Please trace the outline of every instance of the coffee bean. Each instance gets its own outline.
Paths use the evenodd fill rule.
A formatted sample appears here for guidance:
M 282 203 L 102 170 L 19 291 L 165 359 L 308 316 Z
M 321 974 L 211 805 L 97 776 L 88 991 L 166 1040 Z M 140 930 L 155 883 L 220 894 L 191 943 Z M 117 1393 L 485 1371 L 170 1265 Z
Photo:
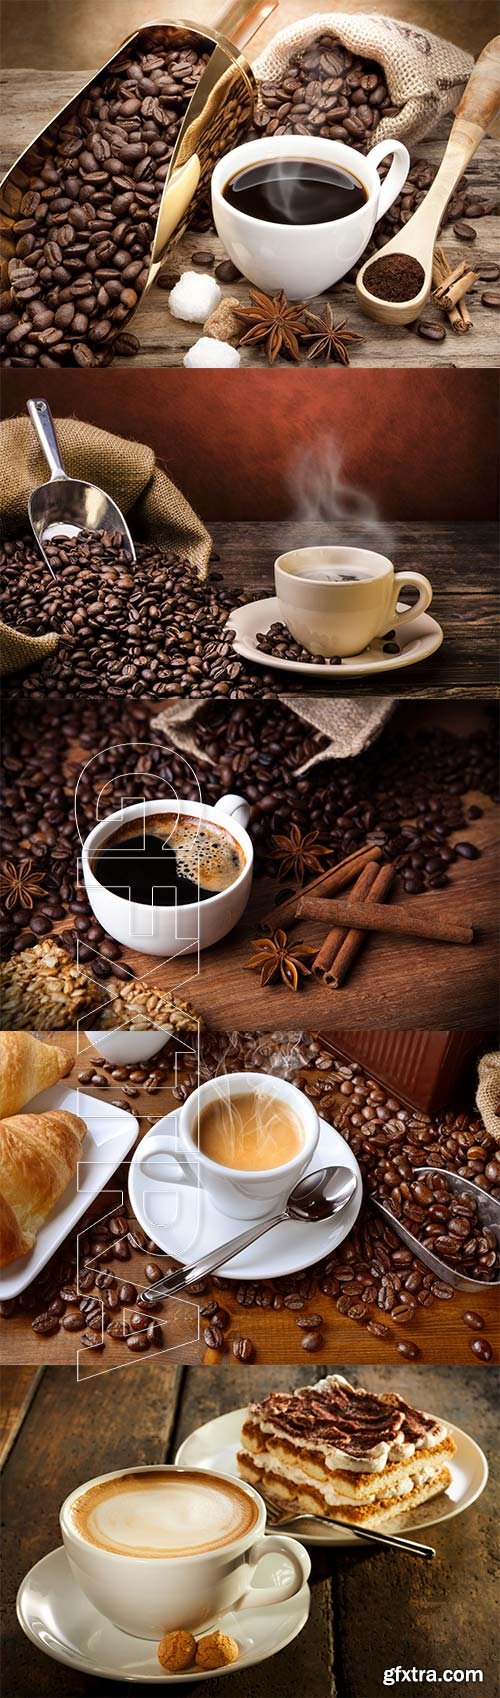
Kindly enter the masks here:
M 158 1349 L 162 1347 L 163 1343 L 163 1330 L 161 1325 L 156 1319 L 152 1319 L 147 1328 L 147 1335 L 148 1343 Z
M 420 1356 L 420 1351 L 418 1347 L 414 1342 L 404 1340 L 397 1343 L 397 1349 L 400 1355 L 406 1360 L 417 1360 Z
M 500 292 L 491 291 L 491 290 L 489 291 L 485 291 L 481 296 L 482 303 L 485 307 L 496 310 L 500 309 Z
M 425 319 L 420 318 L 417 327 L 417 332 L 422 338 L 436 342 L 441 342 L 445 340 L 446 336 L 446 330 L 444 325 L 435 320 Z
M 453 226 L 454 232 L 458 239 L 467 242 L 474 242 L 477 236 L 477 232 L 472 225 L 464 221 L 460 221 Z
M 323 1333 L 318 1329 L 302 1333 L 301 1342 L 302 1349 L 308 1352 L 313 1352 L 321 1348 L 323 1341 Z
M 323 1318 L 321 1314 L 317 1313 L 310 1313 L 297 1316 L 296 1323 L 299 1328 L 305 1330 L 315 1330 L 319 1328 L 323 1325 Z
M 485 1323 L 483 1317 L 478 1313 L 474 1311 L 465 1311 L 462 1317 L 463 1321 L 471 1330 L 480 1331 L 484 1328 Z
M 236 1336 L 232 1342 L 232 1352 L 236 1359 L 244 1363 L 250 1363 L 254 1358 L 255 1354 L 255 1350 L 253 1342 L 248 1336 Z
M 474 270 L 478 273 L 481 280 L 486 281 L 496 281 L 500 276 L 500 266 L 494 262 L 480 261 L 474 260 Z
M 493 1354 L 491 1343 L 485 1338 L 479 1337 L 471 1341 L 470 1348 L 474 1355 L 480 1360 L 484 1362 L 489 1362 Z
M 104 1339 L 91 1331 L 86 1331 L 81 1336 L 81 1343 L 84 1348 L 97 1351 L 101 1351 L 104 1347 Z
M 136 1285 L 131 1282 L 124 1282 L 119 1286 L 118 1293 L 119 1302 L 125 1305 L 130 1305 L 136 1303 L 137 1293 Z
M 208 1349 L 222 1350 L 224 1343 L 224 1335 L 222 1329 L 213 1324 L 204 1328 L 203 1337 L 206 1345 Z
M 220 283 L 225 284 L 230 284 L 236 282 L 242 275 L 230 259 L 226 259 L 219 262 L 215 267 L 215 276 Z
M 78 1310 L 72 1310 L 63 1317 L 62 1324 L 63 1328 L 69 1332 L 80 1332 L 85 1328 L 86 1324 L 85 1316 Z
M 57 1316 L 46 1311 L 36 1316 L 31 1324 L 33 1331 L 42 1336 L 47 1337 L 51 1336 L 59 1330 L 59 1320 Z
M 126 1339 L 127 1348 L 132 1352 L 137 1353 L 144 1352 L 149 1349 L 151 1340 L 148 1335 L 148 1329 L 128 1335 Z
M 191 263 L 195 266 L 210 269 L 213 265 L 214 256 L 211 250 L 198 250 L 191 253 Z

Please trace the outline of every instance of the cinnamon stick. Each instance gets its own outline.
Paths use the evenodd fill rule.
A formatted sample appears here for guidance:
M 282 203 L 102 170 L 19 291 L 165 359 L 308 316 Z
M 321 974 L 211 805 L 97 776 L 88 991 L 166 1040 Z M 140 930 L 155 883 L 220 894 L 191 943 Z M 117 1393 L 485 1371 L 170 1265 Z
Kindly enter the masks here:
M 301 896 L 321 892 L 325 895 L 333 895 L 344 889 L 355 880 L 358 874 L 371 862 L 379 862 L 381 858 L 381 850 L 378 845 L 365 845 L 352 853 L 341 862 L 318 875 L 310 881 L 303 891 L 299 890 L 277 906 L 261 919 L 260 925 L 271 930 L 289 925 L 295 919 L 298 900 Z
M 348 976 L 354 963 L 366 940 L 366 933 L 359 929 L 351 928 L 345 935 L 345 939 L 341 946 L 329 972 L 325 974 L 324 981 L 325 985 L 339 990 Z M 389 892 L 394 878 L 394 868 L 390 865 L 384 865 L 378 869 L 374 883 L 369 898 L 370 902 L 384 903 Z
M 442 247 L 437 246 L 434 252 L 432 280 L 435 289 L 439 289 L 443 283 L 449 284 L 454 275 L 448 263 Z M 457 305 L 452 307 L 448 313 L 448 320 L 455 333 L 460 334 L 468 331 L 471 327 L 472 321 L 464 299 Z M 462 271 L 466 268 L 463 260 L 460 267 L 455 269 Z
M 326 976 L 331 968 L 340 948 L 346 937 L 345 929 L 336 926 L 328 932 L 312 965 L 313 974 L 319 977 Z M 375 883 L 379 870 L 377 863 L 372 861 L 360 872 L 351 892 L 352 897 L 357 900 L 365 900 Z
M 470 269 L 449 286 L 447 282 L 434 292 L 432 298 L 435 304 L 448 312 L 461 301 L 462 297 L 479 281 L 479 274 Z
M 472 925 L 410 912 L 406 907 L 393 905 L 386 909 L 371 901 L 363 902 L 346 899 L 331 900 L 305 895 L 299 899 L 296 916 L 332 922 L 343 927 L 354 927 L 363 931 L 372 931 L 399 936 L 416 936 L 431 940 L 459 944 L 470 944 L 475 940 Z

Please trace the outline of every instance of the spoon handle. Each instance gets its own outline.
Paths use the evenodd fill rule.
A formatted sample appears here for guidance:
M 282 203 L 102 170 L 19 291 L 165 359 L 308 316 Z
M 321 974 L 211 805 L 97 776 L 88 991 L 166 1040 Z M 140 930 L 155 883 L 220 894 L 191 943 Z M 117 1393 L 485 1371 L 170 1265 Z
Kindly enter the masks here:
M 495 120 L 500 108 L 500 35 L 487 43 L 478 58 L 456 111 L 455 124 L 465 120 L 467 124 L 477 126 L 483 135 Z
M 389 1546 L 421 1557 L 427 1560 L 432 1560 L 436 1554 L 434 1548 L 411 1539 L 373 1529 L 353 1525 L 349 1525 L 349 1531 L 357 1537 L 367 1541 Z M 325 1517 L 324 1519 L 336 1526 L 345 1528 L 346 1523 L 331 1517 Z
M 155 1302 L 157 1298 L 177 1292 L 213 1272 L 223 1263 L 231 1259 L 273 1228 L 288 1218 L 286 1211 L 266 1220 L 259 1225 L 253 1224 L 242 1233 L 226 1242 L 188 1266 L 174 1271 L 152 1285 L 142 1292 L 140 1300 Z
M 49 467 L 52 479 L 65 479 L 67 475 L 62 464 L 54 425 L 50 409 L 47 402 L 43 399 L 28 399 L 27 404 L 27 409 Z

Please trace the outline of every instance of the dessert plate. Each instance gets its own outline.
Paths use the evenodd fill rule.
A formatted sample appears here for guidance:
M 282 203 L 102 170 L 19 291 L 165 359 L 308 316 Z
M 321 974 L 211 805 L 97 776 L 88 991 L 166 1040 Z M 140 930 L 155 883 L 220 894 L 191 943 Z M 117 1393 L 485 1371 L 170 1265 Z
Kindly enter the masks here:
M 387 672 L 425 660 L 442 645 L 444 633 L 436 619 L 426 613 L 397 628 L 398 654 L 384 654 L 383 639 L 376 639 L 362 654 L 346 658 L 336 665 L 290 660 L 264 653 L 257 645 L 257 633 L 266 634 L 272 624 L 281 619 L 280 604 L 276 596 L 247 603 L 232 610 L 228 617 L 228 623 L 235 632 L 234 649 L 239 655 L 255 664 L 322 679 L 325 685 L 331 682 L 340 686 L 346 677 L 358 677 Z
M 76 1173 L 40 1230 L 32 1250 L 6 1267 L 0 1275 L 0 1300 L 6 1300 L 21 1293 L 42 1269 L 93 1200 L 106 1186 L 109 1179 L 127 1155 L 138 1134 L 138 1121 L 132 1114 L 84 1092 L 61 1085 L 57 1085 L 37 1095 L 23 1108 L 23 1112 L 36 1113 L 52 1109 L 64 1110 L 83 1117 L 87 1126 Z M 110 1208 L 119 1200 L 115 1192 L 108 1203 Z
M 131 1683 L 186 1685 L 237 1673 L 278 1653 L 301 1632 L 307 1621 L 310 1607 L 309 1585 L 304 1585 L 293 1599 L 268 1607 L 225 1612 L 216 1625 L 235 1638 L 241 1651 L 237 1663 L 216 1670 L 206 1671 L 189 1669 L 183 1673 L 168 1674 L 158 1663 L 156 1642 L 134 1638 L 113 1626 L 89 1602 L 72 1575 L 65 1549 L 60 1547 L 47 1555 L 34 1566 L 22 1582 L 17 1597 L 17 1616 L 22 1629 L 35 1646 L 56 1661 L 85 1674 Z
M 489 1477 L 487 1460 L 477 1443 L 459 1428 L 447 1421 L 448 1429 L 457 1446 L 454 1458 L 446 1460 L 453 1478 L 446 1492 L 409 1512 L 381 1524 L 381 1530 L 403 1535 L 449 1520 L 469 1507 L 482 1493 Z M 241 1428 L 248 1411 L 243 1407 L 216 1418 L 196 1429 L 181 1445 L 175 1459 L 178 1465 L 213 1469 L 220 1473 L 238 1477 L 236 1455 L 240 1445 Z M 296 1523 L 297 1537 L 306 1545 L 346 1545 L 359 1547 L 360 1542 L 348 1528 L 333 1527 L 312 1516 Z M 293 1534 L 295 1524 L 291 1521 L 282 1530 Z
M 179 1184 L 179 1171 L 175 1160 L 177 1111 L 173 1111 L 151 1129 L 142 1140 L 134 1154 L 129 1171 L 129 1196 L 133 1211 L 143 1229 L 165 1254 L 184 1264 L 206 1254 L 242 1230 L 242 1221 L 218 1212 L 207 1192 L 198 1185 Z M 232 1280 L 274 1278 L 297 1272 L 329 1254 L 351 1231 L 359 1211 L 362 1195 L 361 1175 L 355 1156 L 339 1133 L 324 1121 L 320 1121 L 320 1137 L 308 1171 L 337 1163 L 347 1166 L 355 1173 L 357 1182 L 352 1198 L 338 1216 L 312 1224 L 295 1221 L 285 1221 L 217 1271 Z M 149 1153 L 149 1140 L 161 1131 L 172 1140 L 172 1153 Z

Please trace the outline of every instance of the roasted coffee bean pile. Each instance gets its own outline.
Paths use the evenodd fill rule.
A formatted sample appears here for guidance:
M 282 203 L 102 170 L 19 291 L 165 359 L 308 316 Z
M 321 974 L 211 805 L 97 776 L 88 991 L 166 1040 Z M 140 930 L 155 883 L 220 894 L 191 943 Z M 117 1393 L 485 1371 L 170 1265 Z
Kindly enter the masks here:
M 60 1331 L 77 1334 L 76 1347 L 98 1352 L 104 1351 L 108 1339 L 134 1354 L 165 1347 L 165 1328 L 156 1317 L 165 1308 L 162 1302 L 143 1306 L 141 1292 L 167 1269 L 163 1257 L 161 1266 L 152 1259 L 158 1248 L 145 1235 L 125 1207 L 98 1222 L 83 1222 L 30 1285 L 19 1296 L 0 1303 L 0 1317 L 7 1320 L 14 1315 L 30 1316 L 33 1331 L 42 1339 L 50 1338 Z M 125 1267 L 135 1253 L 145 1258 L 133 1280 L 126 1277 Z
M 7 219 L 8 282 L 0 297 L 0 332 L 3 364 L 19 367 L 75 365 L 86 367 L 109 362 L 114 340 L 134 310 L 146 283 L 154 233 L 165 178 L 184 114 L 212 52 L 189 33 L 173 49 L 166 49 L 161 33 L 149 32 L 153 51 L 125 49 L 61 119 L 56 119 L 0 194 L 0 207 Z M 133 352 L 125 337 L 118 352 Z
M 463 1275 L 482 1281 L 496 1281 L 500 1267 L 500 1249 L 496 1233 L 481 1223 L 476 1200 L 467 1193 L 455 1193 L 444 1175 L 437 1173 L 406 1181 L 399 1173 L 392 1185 L 386 1183 L 385 1192 L 379 1194 L 390 1210 L 425 1247 Z M 483 1149 L 472 1146 L 468 1151 L 469 1165 L 476 1155 L 482 1173 Z M 500 1178 L 500 1163 L 494 1159 L 490 1165 L 492 1172 Z
M 42 606 L 44 628 L 60 634 L 60 646 L 36 672 L 26 673 L 21 686 L 27 692 L 77 689 L 79 694 L 101 694 L 104 678 L 109 695 L 143 696 L 220 695 L 231 698 L 277 692 L 276 675 L 251 669 L 235 652 L 226 619 L 235 601 L 243 603 L 247 594 L 225 591 L 220 573 L 212 572 L 204 583 L 192 563 L 151 543 L 137 544 L 135 565 L 128 560 L 120 533 L 81 532 L 77 540 L 53 542 L 47 549 L 55 579 L 30 540 L 4 542 L 0 549 L 2 584 L 0 591 L 0 618 L 23 633 L 39 635 Z M 19 677 L 13 676 L 12 689 L 19 690 Z
M 266 633 L 257 633 L 256 640 L 257 646 L 261 652 L 288 661 L 334 667 L 342 667 L 342 656 L 326 657 L 320 654 L 313 654 L 291 636 L 286 626 L 280 620 L 272 623 Z M 396 654 L 400 653 L 399 645 L 394 641 L 395 631 L 387 631 L 385 640 L 380 638 L 380 643 L 371 643 L 370 648 L 381 648 L 382 652 Z
M 291 823 L 327 834 L 333 860 L 338 860 L 368 840 L 380 845 L 384 859 L 396 863 L 406 895 L 444 886 L 456 861 L 478 856 L 472 835 L 450 844 L 451 834 L 471 832 L 483 809 L 462 801 L 470 790 L 498 799 L 496 724 L 459 738 L 436 725 L 412 735 L 399 722 L 387 725 L 383 737 L 355 760 L 328 762 L 297 778 L 294 774 L 322 746 L 283 703 L 256 698 L 252 703 L 207 703 L 204 719 L 196 722 L 196 739 L 208 760 L 199 767 L 203 798 L 212 804 L 223 791 L 242 791 L 249 802 L 257 874 L 269 873 L 272 835 L 288 830 Z M 92 829 L 99 793 L 107 784 L 110 811 L 121 799 L 112 792 L 120 761 L 113 744 L 146 743 L 148 748 L 130 753 L 146 799 L 155 799 L 169 783 L 187 799 L 198 797 L 196 782 L 161 732 L 150 728 L 159 703 L 153 700 L 76 700 L 54 696 L 19 706 L 3 737 L 4 787 L 2 856 L 17 869 L 27 858 L 43 880 L 44 894 L 30 897 L 28 906 L 7 904 L 5 894 L 1 929 L 4 952 L 29 947 L 38 937 L 56 932 L 63 913 L 73 915 L 74 931 L 60 934 L 66 948 L 75 949 L 77 935 L 83 947 L 81 955 L 97 978 L 129 976 L 118 945 L 105 938 L 76 879 L 78 843 L 74 820 L 74 787 L 79 777 L 79 829 Z M 72 755 L 75 744 L 85 752 L 83 758 Z
M 349 51 L 333 32 L 328 31 L 316 37 L 303 49 L 293 55 L 279 81 L 260 83 L 259 108 L 254 117 L 254 134 L 272 136 L 291 133 L 319 136 L 340 141 L 365 153 L 381 118 L 396 116 L 401 107 L 393 104 L 382 67 Z

